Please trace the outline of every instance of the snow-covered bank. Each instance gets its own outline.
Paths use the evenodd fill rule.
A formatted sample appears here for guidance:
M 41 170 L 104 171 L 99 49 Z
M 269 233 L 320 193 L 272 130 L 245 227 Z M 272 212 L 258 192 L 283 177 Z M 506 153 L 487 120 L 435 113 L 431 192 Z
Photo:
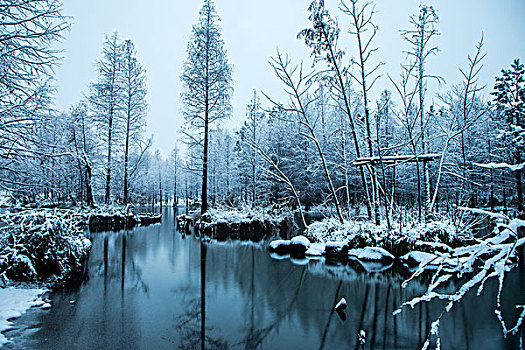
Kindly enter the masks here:
M 419 223 L 409 226 L 402 227 L 394 224 L 390 231 L 387 229 L 386 225 L 376 225 L 369 222 L 347 221 L 340 223 L 337 219 L 330 218 L 322 221 L 313 223 L 309 225 L 306 231 L 306 235 L 311 241 L 324 243 L 333 242 L 337 242 L 349 248 L 347 249 L 363 248 L 369 246 L 383 248 L 395 256 L 399 257 L 413 250 L 431 251 L 438 250 L 447 250 L 451 247 L 459 246 L 470 240 L 469 237 L 457 231 L 455 226 L 446 221 L 433 221 L 426 223 Z
M 38 306 L 44 303 L 40 298 L 45 291 L 44 289 L 35 288 L 27 289 L 10 287 L 6 288 L 0 288 L 0 347 L 6 344 L 8 340 L 3 333 L 11 328 L 13 324 L 9 320 L 20 316 L 32 306 Z
M 214 208 L 210 209 L 202 216 L 196 215 L 181 215 L 177 218 L 178 226 L 188 231 L 193 224 L 197 232 L 218 240 L 236 239 L 243 240 L 259 241 L 265 239 L 276 236 L 288 237 L 295 227 L 293 216 L 293 212 L 287 209 L 279 209 L 271 207 L 260 208 L 260 207 L 253 208 L 244 206 L 233 207 Z

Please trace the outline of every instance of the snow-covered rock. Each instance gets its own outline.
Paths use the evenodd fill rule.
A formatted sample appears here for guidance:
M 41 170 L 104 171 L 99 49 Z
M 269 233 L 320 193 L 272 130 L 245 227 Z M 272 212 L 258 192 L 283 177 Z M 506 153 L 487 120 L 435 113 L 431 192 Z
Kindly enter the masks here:
M 326 256 L 336 256 L 342 254 L 347 248 L 345 242 L 339 241 L 333 241 L 325 243 L 325 252 Z
M 45 309 L 49 309 L 53 306 L 49 303 L 44 303 L 41 307 L 41 309 L 47 310 Z
M 413 251 L 401 257 L 400 258 L 401 262 L 411 267 L 414 267 L 423 264 L 428 264 L 432 262 L 436 262 L 438 256 L 434 254 L 425 252 L 417 251 Z
M 289 254 L 290 250 L 290 243 L 292 243 L 288 240 L 275 240 L 269 243 L 269 250 L 270 252 L 274 252 L 281 255 L 285 254 Z
M 296 236 L 292 238 L 290 242 L 292 246 L 300 245 L 305 247 L 307 250 L 310 246 L 310 242 L 305 236 L 299 235 L 301 236 Z
M 379 247 L 366 247 L 359 249 L 352 249 L 348 251 L 349 257 L 364 261 L 371 261 L 392 262 L 395 258 L 393 255 L 384 249 Z
M 310 256 L 320 256 L 324 255 L 325 251 L 325 245 L 321 243 L 311 243 L 310 246 L 305 253 L 305 255 Z
M 306 237 L 299 235 L 301 236 L 296 236 L 291 239 L 290 244 L 290 254 L 294 256 L 303 256 L 310 246 L 310 242 Z

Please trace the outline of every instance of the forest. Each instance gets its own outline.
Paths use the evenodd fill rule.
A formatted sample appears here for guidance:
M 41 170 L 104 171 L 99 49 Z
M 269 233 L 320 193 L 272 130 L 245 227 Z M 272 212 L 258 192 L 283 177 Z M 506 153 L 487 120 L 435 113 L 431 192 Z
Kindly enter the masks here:
M 148 109 L 147 74 L 132 39 L 121 38 L 118 32 L 107 33 L 95 66 L 97 77 L 68 110 L 59 110 L 54 103 L 54 74 L 63 54 L 56 48 L 73 24 L 58 0 L 10 0 L 0 5 L 0 203 L 7 211 L 0 226 L 0 275 L 7 280 L 21 277 L 12 264 L 30 269 L 22 277 L 31 279 L 52 266 L 39 269 L 30 248 L 39 244 L 24 240 L 34 229 L 43 232 L 50 224 L 68 237 L 66 243 L 49 242 L 51 249 L 64 249 L 63 244 L 73 244 L 75 260 L 86 259 L 91 245 L 78 227 L 94 215 L 120 215 L 140 207 L 162 214 L 163 207 L 184 208 L 180 219 L 207 225 L 247 220 L 274 220 L 282 214 L 293 220 L 294 232 L 306 235 L 306 246 L 322 256 L 337 248 L 362 260 L 371 260 L 382 248 L 391 260 L 416 261 L 417 268 L 405 284 L 432 269 L 432 278 L 424 294 L 400 305 L 397 311 L 439 298 L 449 303 L 432 324 L 423 347 L 440 346 L 439 322 L 474 286 L 481 292 L 487 279 L 499 279 L 496 313 L 506 335 L 518 331 L 525 316 L 524 307 L 511 328 L 498 311 L 505 273 L 514 267 L 524 243 L 525 210 L 523 198 L 525 163 L 525 67 L 518 57 L 511 62 L 501 62 L 501 72 L 490 81 L 481 80 L 486 54 L 484 33 L 464 51 L 464 63 L 457 68 L 457 80 L 446 82 L 429 62 L 447 59 L 435 42 L 440 33 L 439 4 L 421 4 L 416 12 L 406 16 L 405 27 L 397 29 L 405 44 L 398 51 L 405 53 L 399 75 L 385 71 L 381 47 L 375 43 L 380 29 L 373 0 L 339 0 L 336 14 L 329 10 L 324 0 L 307 1 L 308 25 L 296 33 L 281 33 L 296 37 L 311 54 L 307 61 L 295 61 L 282 46 L 267 61 L 283 92 L 260 91 L 256 81 L 239 127 L 231 126 L 234 64 L 230 62 L 214 1 L 204 0 L 186 48 L 186 60 L 180 69 L 181 95 L 180 115 L 165 116 L 183 120 L 182 130 L 173 130 L 174 146 L 167 157 L 153 146 L 154 135 L 147 135 Z M 451 278 L 469 274 L 460 288 L 450 293 L 439 290 Z M 271 249 L 294 244 L 293 240 L 272 242 Z M 350 30 L 341 30 L 339 22 L 350 24 Z M 48 209 L 71 210 L 58 214 Z
M 523 212 L 524 97 L 523 64 L 517 59 L 513 62 L 502 62 L 502 72 L 492 82 L 478 81 L 484 58 L 483 36 L 466 51 L 464 65 L 458 68 L 458 79 L 449 91 L 440 91 L 435 97 L 428 94 L 427 83 L 440 80 L 439 72 L 426 71 L 426 61 L 439 58 L 440 54 L 432 39 L 439 34 L 438 16 L 432 6 L 421 6 L 420 12 L 407 18 L 407 29 L 400 32 L 406 42 L 406 57 L 400 77 L 381 72 L 381 63 L 373 65 L 371 58 L 381 55 L 381 48 L 373 46 L 376 30 L 373 3 L 343 2 L 340 10 L 353 27 L 351 33 L 341 33 L 322 1 L 313 1 L 309 8 L 311 25 L 297 35 L 311 51 L 311 62 L 292 62 L 284 52 L 278 52 L 269 61 L 289 99 L 278 101 L 260 91 L 254 90 L 252 99 L 247 101 L 244 124 L 237 130 L 229 129 L 227 120 L 231 113 L 232 69 L 224 49 L 217 15 L 212 4 L 202 9 L 198 26 L 194 27 L 181 77 L 185 87 L 182 110 L 185 120 L 183 132 L 172 131 L 179 142 L 167 159 L 151 149 L 151 138 L 144 134 L 147 112 L 145 74 L 132 41 L 120 39 L 118 33 L 108 34 L 96 66 L 98 80 L 90 84 L 83 100 L 73 104 L 69 110 L 61 112 L 53 108 L 53 68 L 61 56 L 53 47 L 70 25 L 55 1 L 38 2 L 34 6 L 5 8 L 13 23 L 4 22 L 2 59 L 5 73 L 2 78 L 1 183 L 5 199 L 15 203 L 94 205 L 116 203 L 166 203 L 185 198 L 207 204 L 233 206 L 266 206 L 274 204 L 311 209 L 319 206 L 338 219 L 365 216 L 377 223 L 401 221 L 405 212 L 421 221 L 441 212 L 448 216 L 459 207 L 498 209 L 515 216 Z M 346 57 L 337 40 L 342 35 L 352 36 L 358 49 L 358 57 Z M 204 75 L 201 50 L 213 51 L 208 76 Z M 378 100 L 370 101 L 371 89 L 382 91 Z

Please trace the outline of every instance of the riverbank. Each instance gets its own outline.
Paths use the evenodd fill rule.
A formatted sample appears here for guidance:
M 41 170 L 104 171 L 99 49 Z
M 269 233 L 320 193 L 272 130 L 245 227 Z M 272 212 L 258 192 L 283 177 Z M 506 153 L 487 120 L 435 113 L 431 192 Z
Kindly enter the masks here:
M 243 207 L 210 208 L 203 216 L 196 212 L 177 216 L 177 227 L 182 230 L 188 232 L 194 229 L 195 233 L 205 235 L 210 238 L 219 241 L 224 241 L 229 239 L 240 240 L 247 240 L 256 242 L 278 236 L 281 237 L 290 237 L 297 227 L 294 222 L 294 217 L 293 212 L 287 209 L 270 207 L 259 208 Z

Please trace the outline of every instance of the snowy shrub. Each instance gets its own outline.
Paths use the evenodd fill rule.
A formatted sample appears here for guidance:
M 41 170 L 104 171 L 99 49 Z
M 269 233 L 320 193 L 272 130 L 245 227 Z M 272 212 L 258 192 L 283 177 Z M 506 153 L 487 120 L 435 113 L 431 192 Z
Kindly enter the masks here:
M 0 216 L 0 274 L 4 273 L 10 279 L 17 281 L 52 281 L 56 283 L 63 283 L 78 273 L 82 271 L 82 264 L 90 250 L 91 242 L 82 235 L 82 227 L 85 222 L 85 217 L 68 210 L 30 210 L 17 213 L 10 213 Z
M 396 256 L 402 256 L 415 249 L 433 252 L 439 244 L 446 247 L 450 246 L 455 247 L 464 242 L 464 237 L 458 235 L 454 226 L 445 221 L 434 221 L 427 223 L 419 223 L 412 226 L 404 227 L 400 228 L 399 225 L 394 225 L 389 231 L 385 225 L 376 225 L 372 223 L 351 221 L 346 221 L 342 223 L 335 219 L 331 218 L 318 222 L 313 223 L 307 227 L 307 237 L 314 242 L 328 242 L 333 241 L 344 242 L 350 249 L 371 246 L 381 247 L 385 249 Z

